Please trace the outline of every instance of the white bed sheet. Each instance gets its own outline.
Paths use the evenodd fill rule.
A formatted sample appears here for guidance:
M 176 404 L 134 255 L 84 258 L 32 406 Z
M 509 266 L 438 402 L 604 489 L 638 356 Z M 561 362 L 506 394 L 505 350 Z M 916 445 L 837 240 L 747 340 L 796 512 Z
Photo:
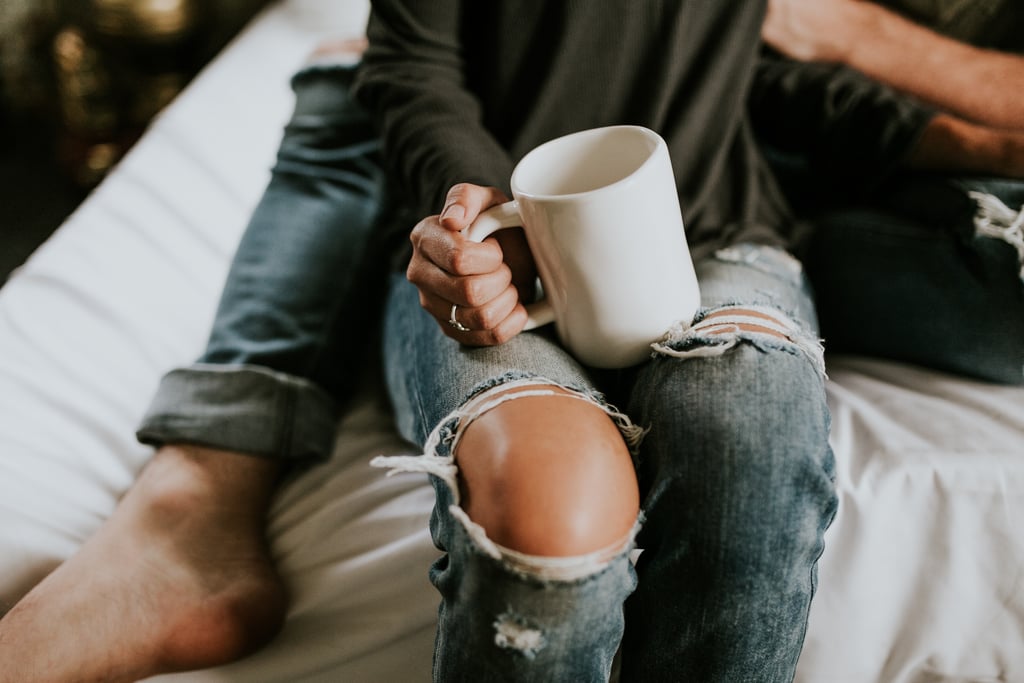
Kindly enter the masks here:
M 287 81 L 321 37 L 354 36 L 363 30 L 366 1 L 284 0 L 259 17 L 158 120 L 118 169 L 0 291 L 0 611 L 6 608 L 81 544 L 107 517 L 150 453 L 132 439 L 135 425 L 164 371 L 190 362 L 202 349 L 232 251 L 262 190 L 292 103 Z M 820 583 L 798 678 L 802 683 L 841 682 L 1024 681 L 1024 506 L 1024 390 L 981 384 L 900 365 L 856 358 L 830 358 L 830 392 L 841 504 L 820 567 Z M 435 553 L 426 530 L 433 494 L 421 475 L 384 476 L 367 465 L 371 456 L 411 451 L 391 430 L 387 407 L 371 377 L 364 398 L 345 419 L 332 461 L 285 485 L 274 506 L 270 526 L 274 551 L 294 597 L 286 628 L 269 647 L 244 661 L 214 670 L 159 678 L 163 681 L 428 681 L 437 598 L 425 575 Z

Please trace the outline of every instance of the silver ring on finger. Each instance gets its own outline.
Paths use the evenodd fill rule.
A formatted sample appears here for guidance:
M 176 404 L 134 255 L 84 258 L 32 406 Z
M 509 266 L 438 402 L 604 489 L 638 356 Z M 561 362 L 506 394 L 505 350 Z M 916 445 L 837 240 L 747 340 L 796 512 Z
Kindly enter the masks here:
M 467 332 L 471 330 L 456 319 L 457 305 L 453 304 L 451 308 L 448 324 L 459 332 Z

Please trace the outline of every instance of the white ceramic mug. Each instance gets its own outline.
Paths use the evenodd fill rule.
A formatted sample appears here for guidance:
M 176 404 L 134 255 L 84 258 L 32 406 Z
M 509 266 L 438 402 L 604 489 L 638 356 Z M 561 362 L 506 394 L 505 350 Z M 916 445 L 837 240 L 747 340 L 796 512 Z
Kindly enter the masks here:
M 637 364 L 650 354 L 650 344 L 660 339 L 679 320 L 691 321 L 699 303 L 699 289 L 685 236 L 675 181 L 665 141 L 655 132 L 639 126 L 614 126 L 577 132 L 545 143 L 528 153 L 515 167 L 511 181 L 514 200 L 485 211 L 465 232 L 470 239 L 480 241 L 499 229 L 522 225 L 538 268 L 544 299 L 527 307 L 531 317 L 527 329 L 554 321 L 560 340 L 582 363 L 600 368 L 617 368 Z

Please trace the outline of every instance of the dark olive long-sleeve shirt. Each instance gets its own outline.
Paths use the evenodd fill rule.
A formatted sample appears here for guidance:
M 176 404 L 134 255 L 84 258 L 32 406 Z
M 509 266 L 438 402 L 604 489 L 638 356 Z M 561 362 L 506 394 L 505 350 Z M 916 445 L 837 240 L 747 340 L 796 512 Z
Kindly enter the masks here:
M 793 226 L 789 211 L 754 142 L 745 104 L 758 59 L 765 1 L 679 0 L 374 0 L 368 31 L 371 44 L 356 84 L 356 95 L 378 123 L 393 181 L 415 216 L 437 213 L 451 184 L 466 181 L 507 189 L 514 163 L 537 144 L 573 131 L 614 124 L 644 125 L 657 131 L 668 141 L 688 238 L 695 254 L 740 241 L 786 246 Z

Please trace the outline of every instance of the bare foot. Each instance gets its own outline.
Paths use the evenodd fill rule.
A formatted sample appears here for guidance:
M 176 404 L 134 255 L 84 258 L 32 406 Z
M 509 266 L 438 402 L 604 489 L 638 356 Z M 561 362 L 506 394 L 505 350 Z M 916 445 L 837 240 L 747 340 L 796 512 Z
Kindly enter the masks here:
M 167 446 L 160 450 L 102 528 L 71 558 L 39 584 L 0 621 L 0 683 L 68 683 L 133 681 L 157 674 L 208 667 L 238 659 L 269 641 L 281 627 L 286 607 L 285 588 L 270 559 L 265 536 L 265 519 L 277 475 L 277 465 L 269 460 L 200 448 Z

